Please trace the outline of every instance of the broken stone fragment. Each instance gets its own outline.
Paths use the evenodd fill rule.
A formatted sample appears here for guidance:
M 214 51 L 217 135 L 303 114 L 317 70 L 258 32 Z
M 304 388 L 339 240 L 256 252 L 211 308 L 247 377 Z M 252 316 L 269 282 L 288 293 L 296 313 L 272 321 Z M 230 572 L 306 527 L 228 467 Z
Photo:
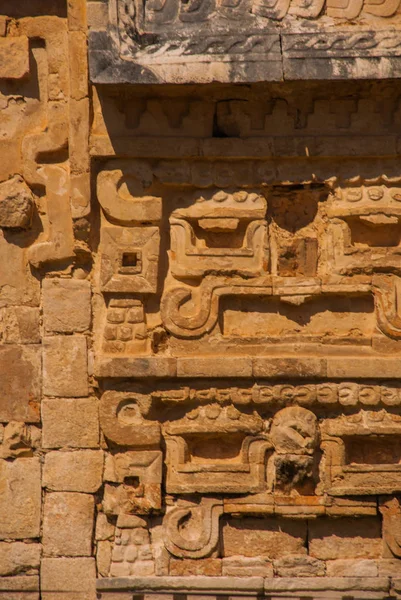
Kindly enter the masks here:
M 21 176 L 16 175 L 13 177 L 0 183 L 0 227 L 4 228 L 21 229 L 28 229 L 31 223 L 33 208 L 33 196 L 31 191 Z

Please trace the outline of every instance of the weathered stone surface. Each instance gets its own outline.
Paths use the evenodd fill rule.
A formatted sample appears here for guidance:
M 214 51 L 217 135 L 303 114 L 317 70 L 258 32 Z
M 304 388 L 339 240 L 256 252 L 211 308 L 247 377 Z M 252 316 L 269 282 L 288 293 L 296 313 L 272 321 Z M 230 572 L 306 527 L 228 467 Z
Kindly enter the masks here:
M 381 556 L 382 548 L 380 525 L 379 521 L 375 519 L 356 519 L 329 520 L 328 519 L 311 521 L 309 525 L 309 551 L 311 556 L 324 560 L 370 558 L 378 558 Z
M 6 181 L 0 183 L 0 227 L 7 228 L 27 229 L 31 224 L 33 209 L 33 198 L 31 190 L 20 176 L 16 176 Z M 0 63 L 0 72 L 2 67 Z
M 40 325 L 40 312 L 39 308 L 20 306 L 4 308 L 0 318 L 0 334 L 3 342 L 7 344 L 39 344 L 41 340 L 39 325 Z
M 84 332 L 90 327 L 91 311 L 90 301 L 91 297 L 91 287 L 89 281 L 76 279 L 68 279 L 54 278 L 45 280 L 42 285 L 43 295 L 43 314 L 45 330 L 49 333 L 65 333 Z
M 311 1 L 200 2 L 112 0 L 103 2 L 34 0 L 28 3 L 5 0 L 0 23 L 0 427 L 0 597 L 11 600 L 95 600 L 95 577 L 99 598 L 128 600 L 145 593 L 145 600 L 182 597 L 356 598 L 375 600 L 400 595 L 401 393 L 401 249 L 400 94 L 400 0 Z M 40 595 L 36 575 L 43 545 Z M 93 85 L 89 94 L 87 42 Z M 45 378 L 41 385 L 41 354 Z
M 0 347 L 0 371 L 3 375 L 0 379 L 0 417 L 1 421 L 18 420 L 32 422 L 40 421 L 39 407 L 41 384 L 41 347 L 36 345 L 6 345 Z
M 367 559 L 363 560 L 337 559 L 339 560 L 329 560 L 326 564 L 327 576 L 332 577 L 374 577 L 386 575 L 389 573 L 379 573 L 378 563 L 379 561 L 371 560 Z
M 10 421 L 4 428 L 2 444 L 0 451 L 1 458 L 8 459 L 13 459 L 26 456 L 32 456 L 32 447 L 38 445 L 31 434 L 32 429 L 29 428 L 24 422 L 16 421 Z
M 261 520 L 248 518 L 240 520 L 233 519 L 227 522 L 223 528 L 223 540 L 225 556 L 234 556 L 238 554 L 239 547 L 243 555 L 250 557 L 257 557 L 261 556 L 273 559 L 289 554 L 306 554 L 305 539 L 306 541 L 306 528 L 305 523 L 297 521 L 290 521 L 269 518 Z
M 162 8 L 150 8 L 138 14 L 132 9 L 133 3 L 120 0 L 117 11 L 109 26 L 117 30 L 117 35 L 108 36 L 102 21 L 92 32 L 90 39 L 90 67 L 92 80 L 96 83 L 189 83 L 277 81 L 283 79 L 337 79 L 399 76 L 399 53 L 392 33 L 381 21 L 382 30 L 363 30 L 370 43 L 366 45 L 350 35 L 343 23 L 353 18 L 357 33 L 362 31 L 364 10 L 386 19 L 394 14 L 396 3 L 387 8 L 382 5 L 373 9 L 366 3 L 351 4 L 340 8 L 328 2 L 302 7 L 283 3 L 275 6 L 255 5 L 246 13 L 240 6 L 230 7 L 222 6 L 213 12 L 211 7 L 203 5 L 192 12 L 191 16 L 177 2 Z M 340 29 L 331 28 L 333 21 L 344 26 Z M 241 18 L 241 31 L 236 27 L 237 18 Z M 206 53 L 208 60 L 199 62 Z M 219 40 L 218 46 L 214 42 L 217 36 Z M 170 64 L 174 55 L 174 67 Z M 123 15 L 118 21 L 117 14 Z M 322 39 L 328 40 L 323 46 Z
M 94 502 L 93 497 L 87 494 L 54 492 L 46 494 L 44 506 L 43 533 L 43 551 L 45 556 L 91 556 L 94 509 Z
M 0 593 L 4 598 L 12 600 L 39 600 L 39 577 L 34 575 L 16 575 L 18 576 L 5 577 L 1 577 L 0 582 Z
M 222 575 L 230 577 L 273 577 L 273 565 L 271 561 L 261 558 L 253 558 L 241 556 L 230 556 L 222 559 Z
M 41 409 L 41 414 L 43 426 L 43 435 L 42 444 L 44 448 L 60 448 L 64 447 L 81 448 L 94 448 L 99 446 L 98 401 L 94 398 L 61 398 L 59 399 L 46 399 L 42 400 Z
M 57 491 L 86 492 L 91 493 L 96 492 L 102 484 L 103 466 L 103 450 L 78 450 L 71 452 L 54 451 L 46 454 L 43 475 L 43 486 L 50 490 Z
M 4 78 L 19 79 L 25 76 L 29 73 L 29 42 L 27 36 L 19 36 L 21 37 L 7 38 L 0 38 L 0 78 Z
M 274 561 L 274 570 L 277 576 L 282 577 L 317 577 L 325 575 L 325 562 L 306 556 L 287 556 Z
M 35 538 L 39 537 L 40 529 L 41 508 L 40 463 L 38 458 L 21 458 L 13 461 L 0 460 L 0 480 L 1 484 L 0 505 L 0 539 L 16 539 Z
M 96 600 L 96 594 L 95 582 L 96 574 L 95 558 L 46 558 L 42 560 L 41 579 L 42 600 L 59 600 L 61 596 L 64 600 Z
M 87 345 L 86 338 L 82 336 L 70 336 L 66 337 L 56 336 L 54 337 L 48 337 L 43 339 L 43 391 L 46 396 L 71 397 L 78 397 L 87 395 L 88 391 L 87 358 Z
M 222 560 L 217 558 L 206 558 L 201 560 L 181 559 L 171 559 L 170 564 L 170 575 L 175 576 L 210 576 L 214 577 L 222 575 Z
M 28 571 L 38 570 L 40 565 L 41 550 L 41 545 L 36 543 L 10 542 L 0 542 L 0 574 L 2 577 L 10 575 L 14 575 Z

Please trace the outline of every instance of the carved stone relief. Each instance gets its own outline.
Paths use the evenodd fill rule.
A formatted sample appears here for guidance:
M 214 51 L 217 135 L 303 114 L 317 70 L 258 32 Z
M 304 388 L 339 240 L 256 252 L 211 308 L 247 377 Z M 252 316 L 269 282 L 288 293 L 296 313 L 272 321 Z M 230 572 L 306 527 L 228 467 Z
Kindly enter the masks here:
M 367 0 L 351 0 L 341 3 L 331 0 L 312 0 L 304 4 L 298 0 L 240 0 L 236 2 L 207 0 L 181 3 L 177 0 L 148 0 L 142 4 L 134 0 L 109 0 L 108 13 L 103 23 L 95 22 L 90 39 L 91 80 L 97 83 L 188 83 L 278 81 L 285 79 L 329 79 L 353 77 L 368 78 L 397 76 L 399 72 L 399 43 L 394 29 L 399 25 L 399 0 L 387 0 L 377 3 Z M 355 26 L 351 33 L 345 25 L 350 22 Z M 383 63 L 382 68 L 374 70 L 372 64 Z

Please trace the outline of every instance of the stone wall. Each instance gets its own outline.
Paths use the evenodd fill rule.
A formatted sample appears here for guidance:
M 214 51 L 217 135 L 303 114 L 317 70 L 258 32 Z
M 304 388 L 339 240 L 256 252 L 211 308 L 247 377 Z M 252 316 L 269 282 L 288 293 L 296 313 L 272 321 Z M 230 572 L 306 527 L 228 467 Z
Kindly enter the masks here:
M 148 2 L 149 12 L 141 16 L 139 3 L 74 0 L 2 0 L 0 22 L 0 597 L 5 600 L 110 600 L 200 598 L 382 598 L 401 596 L 401 134 L 400 88 L 397 79 L 399 10 L 397 2 L 352 2 L 253 4 L 244 26 L 278 36 L 283 66 L 289 36 L 327 30 L 341 39 L 316 58 L 324 62 L 308 71 L 303 58 L 270 76 L 234 58 L 231 72 L 221 68 L 227 56 L 189 50 L 195 29 L 184 14 L 199 10 L 190 4 L 170 19 L 175 3 Z M 234 3 L 220 2 L 218 16 L 205 1 L 202 30 L 223 35 L 220 21 Z M 337 32 L 352 26 L 360 33 L 346 61 L 342 53 L 350 38 Z M 372 50 L 372 31 L 383 40 L 379 54 Z

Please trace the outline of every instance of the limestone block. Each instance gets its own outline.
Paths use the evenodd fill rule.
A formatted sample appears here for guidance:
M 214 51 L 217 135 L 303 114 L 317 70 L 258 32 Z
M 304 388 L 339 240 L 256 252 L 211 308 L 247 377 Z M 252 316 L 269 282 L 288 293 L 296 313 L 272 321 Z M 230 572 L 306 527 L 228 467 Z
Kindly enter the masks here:
M 96 399 L 92 398 L 64 398 L 62 399 L 43 399 L 41 406 L 41 410 L 43 430 L 42 444 L 43 448 L 59 448 L 64 447 L 91 448 L 98 447 L 99 440 L 98 404 Z
M 43 551 L 46 556 L 90 556 L 92 548 L 92 539 L 94 508 L 94 499 L 91 495 L 76 493 L 65 493 L 55 492 L 46 495 L 44 507 L 43 530 Z
M 273 577 L 273 566 L 271 561 L 261 558 L 253 558 L 241 556 L 230 556 L 222 559 L 222 575 L 230 577 L 251 577 L 255 576 L 260 577 Z
M 70 89 L 71 98 L 78 101 L 88 95 L 88 83 L 87 58 L 86 31 L 70 31 L 68 38 L 69 38 L 69 51 L 71 80 Z M 86 127 L 82 127 L 83 131 L 88 132 L 90 124 L 86 123 Z
M 217 558 L 207 558 L 203 559 L 170 559 L 170 575 L 177 576 L 186 576 L 190 575 L 199 576 L 218 576 L 222 575 L 222 560 Z
M 78 450 L 71 452 L 66 452 L 54 451 L 47 454 L 45 458 L 43 478 L 43 486 L 50 490 L 59 491 L 68 491 L 93 493 L 97 491 L 102 484 L 103 464 L 103 450 Z
M 9 233 L 9 236 L 18 237 L 18 243 L 9 243 L 6 230 L 0 230 L 0 255 L 2 259 L 0 263 L 0 306 L 23 305 L 38 306 L 40 299 L 40 283 L 37 277 L 35 277 L 27 263 L 26 256 L 26 249 L 19 244 L 26 244 L 26 234 Z
M 41 478 L 39 458 L 22 458 L 12 461 L 0 460 L 0 539 L 21 539 L 38 537 L 40 532 L 41 497 L 40 476 Z
M 41 584 L 42 600 L 75 600 L 96 600 L 96 595 L 95 583 L 96 581 L 96 570 L 94 558 L 46 558 L 42 560 L 41 577 Z
M 89 328 L 91 317 L 91 289 L 90 282 L 85 280 L 53 278 L 54 279 L 45 279 L 42 286 L 43 294 L 43 316 L 45 329 L 47 333 L 65 333 L 84 332 Z
M 0 421 L 18 420 L 28 422 L 36 422 L 40 421 L 39 410 L 39 404 L 41 388 L 41 348 L 37 345 L 5 345 L 0 348 L 0 397 Z
M 44 350 L 43 359 L 43 389 L 44 395 L 62 397 L 75 397 L 86 396 L 88 392 L 87 367 L 87 343 L 85 337 L 71 336 L 58 336 L 54 337 L 43 338 L 43 345 Z
M 378 568 L 378 573 L 379 577 L 389 576 L 394 577 L 398 576 L 401 572 L 401 559 L 388 559 L 380 559 L 376 561 Z
M 280 577 L 317 577 L 325 575 L 325 564 L 323 561 L 307 556 L 286 556 L 274 561 L 274 569 L 276 574 Z
M 326 572 L 328 577 L 374 577 L 381 576 L 388 573 L 379 574 L 378 561 L 369 559 L 361 560 L 340 559 L 336 560 L 330 560 L 326 562 Z
M 202 357 L 195 360 L 192 358 L 178 358 L 177 363 L 177 377 L 200 377 L 227 376 L 248 377 L 252 376 L 252 360 L 248 357 L 216 357 L 204 358 Z
M 109 574 L 111 561 L 112 549 L 112 543 L 107 540 L 102 540 L 97 542 L 96 561 L 97 567 L 99 574 L 103 577 L 107 577 Z
M 99 541 L 110 540 L 114 539 L 115 529 L 115 525 L 108 520 L 107 516 L 103 513 L 99 512 L 97 517 L 96 526 L 95 539 Z M 145 521 L 143 525 L 146 525 Z
M 0 78 L 19 79 L 29 74 L 29 47 L 28 38 L 24 36 L 16 37 L 0 38 Z
M 39 600 L 39 577 L 35 575 L 16 575 L 18 576 L 4 577 L 0 577 L 0 597 L 5 600 Z
M 323 560 L 348 559 L 355 559 L 359 558 L 368 559 L 381 557 L 382 547 L 380 520 L 373 518 L 347 519 L 322 519 L 309 522 L 309 552 L 311 556 Z
M 0 576 L 14 575 L 26 571 L 39 568 L 41 552 L 41 545 L 36 543 L 31 544 L 20 542 L 0 542 Z
M 89 127 L 89 98 L 83 98 L 79 100 L 70 99 L 70 123 L 69 142 L 71 145 L 72 152 L 70 161 L 70 165 L 73 173 L 76 174 L 89 171 L 88 133 Z M 75 86 L 79 89 L 73 90 L 78 94 L 82 94 L 82 90 L 78 87 L 85 88 L 87 80 L 85 78 L 80 85 Z M 86 45 L 84 44 L 81 50 L 86 59 Z M 75 35 L 86 37 L 84 34 L 76 32 Z M 85 71 L 81 64 L 80 71 Z
M 41 342 L 39 324 L 40 312 L 39 308 L 24 306 L 12 306 L 3 309 L 2 318 L 0 324 L 0 334 L 4 343 L 9 344 L 37 344 Z
M 262 520 L 253 518 L 235 519 L 228 520 L 223 527 L 223 539 L 224 553 L 226 557 L 238 555 L 238 550 L 241 549 L 242 555 L 250 557 L 264 557 L 274 559 L 290 554 L 306 554 L 306 523 L 299 521 L 292 521 L 279 518 L 268 517 Z
M 0 183 L 0 227 L 9 228 L 26 229 L 30 226 L 32 217 L 34 203 L 32 193 L 30 189 L 26 184 L 21 176 L 17 175 L 6 181 Z
M 85 31 L 86 27 L 87 9 L 85 0 L 68 0 L 68 27 L 70 31 L 78 31 L 80 30 Z
M 30 428 L 23 422 L 17 421 L 11 421 L 5 426 L 2 444 L 0 448 L 0 457 L 6 459 L 12 458 L 13 459 L 24 456 L 32 456 L 32 441 Z

